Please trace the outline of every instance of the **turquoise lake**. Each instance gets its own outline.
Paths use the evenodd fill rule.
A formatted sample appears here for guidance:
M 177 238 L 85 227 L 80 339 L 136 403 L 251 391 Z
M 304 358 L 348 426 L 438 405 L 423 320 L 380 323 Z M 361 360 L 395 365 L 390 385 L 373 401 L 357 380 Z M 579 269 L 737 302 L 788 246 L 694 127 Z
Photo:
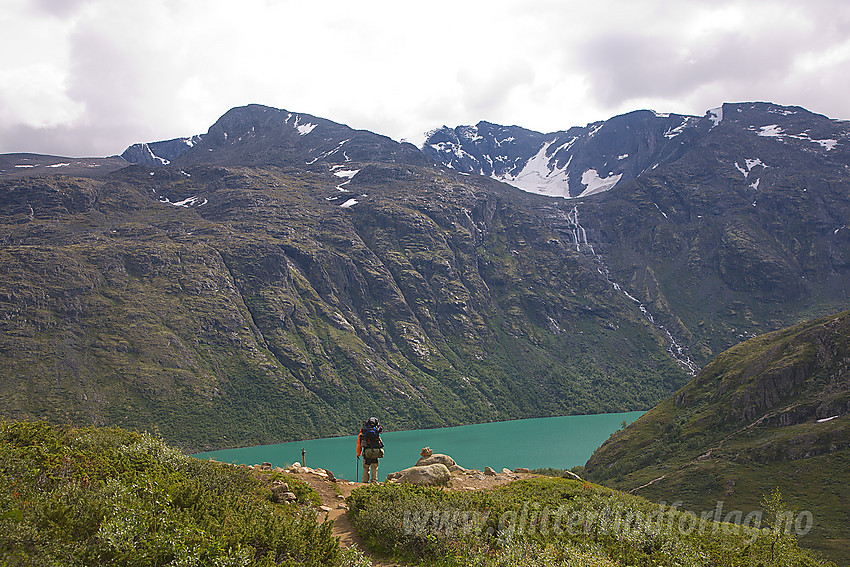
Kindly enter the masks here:
M 414 465 L 423 447 L 430 446 L 433 452 L 451 455 L 462 467 L 481 470 L 488 465 L 495 469 L 523 467 L 532 469 L 549 467 L 562 469 L 584 464 L 590 456 L 624 421 L 631 423 L 646 412 L 635 412 L 525 419 L 446 428 L 391 432 L 385 431 L 381 436 L 385 446 L 385 457 L 379 461 L 379 480 L 383 480 L 387 474 Z M 282 467 L 301 460 L 301 450 L 306 450 L 306 466 L 329 469 L 337 478 L 358 479 L 363 470 L 357 468 L 356 451 L 356 435 L 206 452 L 194 455 L 199 458 L 211 458 L 223 462 L 252 465 L 267 462 Z

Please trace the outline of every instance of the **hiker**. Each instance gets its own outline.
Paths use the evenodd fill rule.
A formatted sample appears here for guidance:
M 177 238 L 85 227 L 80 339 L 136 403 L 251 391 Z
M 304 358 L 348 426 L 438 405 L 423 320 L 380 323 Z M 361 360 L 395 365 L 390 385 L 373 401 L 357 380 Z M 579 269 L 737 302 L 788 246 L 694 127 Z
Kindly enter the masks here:
M 376 417 L 371 417 L 366 421 L 364 421 L 357 439 L 357 456 L 360 457 L 362 453 L 364 459 L 362 483 L 377 482 L 377 476 L 378 460 L 384 456 L 383 447 L 383 443 L 380 438 L 380 434 L 383 430 Z

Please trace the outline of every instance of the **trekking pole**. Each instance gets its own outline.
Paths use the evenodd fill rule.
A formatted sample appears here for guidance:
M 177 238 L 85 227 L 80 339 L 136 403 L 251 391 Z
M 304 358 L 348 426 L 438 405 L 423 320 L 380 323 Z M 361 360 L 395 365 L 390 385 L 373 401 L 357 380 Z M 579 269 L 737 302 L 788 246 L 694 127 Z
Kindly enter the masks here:
M 354 478 L 355 483 L 357 480 L 360 468 L 359 461 L 360 463 L 360 456 L 358 455 L 357 457 L 356 470 Z

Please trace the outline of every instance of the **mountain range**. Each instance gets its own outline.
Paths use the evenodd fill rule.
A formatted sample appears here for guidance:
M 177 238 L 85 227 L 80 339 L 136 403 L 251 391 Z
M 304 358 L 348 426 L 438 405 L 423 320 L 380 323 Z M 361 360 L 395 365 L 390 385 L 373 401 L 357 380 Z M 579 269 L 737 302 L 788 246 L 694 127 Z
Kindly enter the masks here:
M 389 428 L 433 427 L 512 418 L 650 408 L 676 390 L 717 354 L 745 338 L 847 308 L 850 194 L 850 125 L 797 108 L 764 103 L 725 104 L 700 118 L 637 111 L 602 122 L 548 134 L 484 123 L 471 127 L 441 128 L 429 134 L 422 149 L 314 116 L 256 105 L 231 109 L 203 135 L 132 145 L 121 157 L 78 159 L 22 154 L 0 155 L 0 329 L 0 413 L 5 416 L 159 429 L 168 440 L 193 450 L 350 433 L 363 416 L 380 414 Z

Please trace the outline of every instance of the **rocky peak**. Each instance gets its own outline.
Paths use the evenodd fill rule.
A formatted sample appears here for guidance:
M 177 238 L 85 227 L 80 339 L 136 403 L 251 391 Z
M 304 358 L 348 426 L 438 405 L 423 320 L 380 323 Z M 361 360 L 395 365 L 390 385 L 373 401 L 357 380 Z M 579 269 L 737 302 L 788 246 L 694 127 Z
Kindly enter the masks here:
M 231 109 L 216 121 L 205 135 L 191 138 L 132 145 L 122 156 L 128 161 L 148 165 L 166 165 L 173 161 L 180 165 L 194 165 L 208 163 L 230 166 L 276 165 L 281 166 L 307 166 L 317 163 L 341 164 L 352 161 L 359 162 L 375 161 L 426 165 L 430 163 L 412 144 L 395 142 L 388 137 L 362 130 L 355 130 L 345 125 L 311 115 L 255 104 Z
M 726 103 L 705 113 L 702 117 L 638 110 L 584 126 L 544 134 L 513 126 L 509 127 L 483 122 L 473 126 L 444 127 L 429 133 L 423 146 L 423 152 L 445 166 L 464 173 L 486 175 L 532 193 L 569 198 L 585 197 L 607 191 L 676 161 L 689 151 L 699 150 L 702 141 L 717 138 L 727 147 L 731 144 L 750 147 L 767 140 L 776 142 L 776 151 L 795 150 L 844 163 L 848 162 L 848 123 L 833 120 L 798 107 L 787 107 L 765 102 Z M 738 168 L 742 168 L 746 158 L 739 158 Z M 733 167 L 734 159 L 726 165 Z

